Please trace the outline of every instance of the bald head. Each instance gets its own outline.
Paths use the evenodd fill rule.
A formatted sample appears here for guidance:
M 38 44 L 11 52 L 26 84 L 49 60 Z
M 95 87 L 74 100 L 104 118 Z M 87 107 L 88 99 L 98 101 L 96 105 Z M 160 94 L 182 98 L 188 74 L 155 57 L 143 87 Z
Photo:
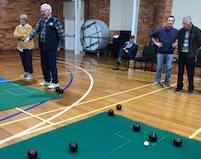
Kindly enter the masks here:
M 182 23 L 184 30 L 191 30 L 192 26 L 192 20 L 190 16 L 187 16 L 183 18 Z

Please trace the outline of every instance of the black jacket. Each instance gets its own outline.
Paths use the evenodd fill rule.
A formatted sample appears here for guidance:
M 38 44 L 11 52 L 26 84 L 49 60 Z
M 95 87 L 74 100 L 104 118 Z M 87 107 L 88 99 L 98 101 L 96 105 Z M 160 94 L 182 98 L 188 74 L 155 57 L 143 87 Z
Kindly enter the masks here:
M 201 45 L 201 33 L 200 29 L 194 26 L 192 26 L 192 28 L 190 32 L 189 39 L 189 47 L 188 58 L 194 58 L 196 56 L 197 50 Z M 178 37 L 178 52 L 180 55 L 183 46 L 185 35 L 185 31 L 183 28 L 179 30 Z

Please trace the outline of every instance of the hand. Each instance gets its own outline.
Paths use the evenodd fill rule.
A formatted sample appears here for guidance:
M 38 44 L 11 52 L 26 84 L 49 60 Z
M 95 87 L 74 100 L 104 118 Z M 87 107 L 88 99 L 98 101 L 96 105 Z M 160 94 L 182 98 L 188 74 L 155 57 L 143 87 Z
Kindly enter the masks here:
M 21 40 L 24 41 L 27 37 L 28 36 L 25 36 L 21 37 Z
M 130 53 L 129 52 L 126 48 L 125 51 L 126 53 Z
M 30 40 L 29 36 L 28 38 L 27 36 L 24 41 L 25 44 L 29 42 Z
M 173 48 L 177 47 L 178 43 L 173 43 L 172 46 Z
M 62 49 L 59 47 L 58 46 L 57 51 L 60 51 Z
M 164 45 L 160 42 L 158 42 L 157 41 L 156 46 L 160 47 L 159 48 L 163 46 Z

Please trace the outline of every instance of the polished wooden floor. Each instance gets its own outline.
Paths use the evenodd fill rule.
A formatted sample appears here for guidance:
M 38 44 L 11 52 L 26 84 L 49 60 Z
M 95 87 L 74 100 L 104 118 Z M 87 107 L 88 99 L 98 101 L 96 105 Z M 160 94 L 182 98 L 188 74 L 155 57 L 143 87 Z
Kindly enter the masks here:
M 0 147 L 15 143 L 28 138 L 80 120 L 115 107 L 115 105 L 119 103 L 123 104 L 123 110 L 115 112 L 129 118 L 148 124 L 155 127 L 177 133 L 184 136 L 201 140 L 201 92 L 201 79 L 197 76 L 195 79 L 195 87 L 197 91 L 194 95 L 190 96 L 185 92 L 174 94 L 173 89 L 166 89 L 158 87 L 151 87 L 155 74 L 148 71 L 136 70 L 129 69 L 128 71 L 122 70 L 115 71 L 110 69 L 115 59 L 111 57 L 104 57 L 96 58 L 96 55 L 75 56 L 69 53 L 60 52 L 58 59 L 58 68 L 60 84 L 63 88 L 67 84 L 72 77 L 70 73 L 71 72 L 73 76 L 73 82 L 64 94 L 64 98 L 48 102 L 27 112 L 23 112 L 22 114 L 7 120 L 0 122 Z M 34 73 L 35 80 L 31 82 L 25 82 L 18 77 L 23 73 L 22 69 L 21 62 L 17 53 L 13 51 L 8 52 L 0 52 L 0 76 L 11 80 L 23 82 L 26 84 L 45 91 L 51 91 L 37 85 L 37 83 L 43 80 L 40 65 L 40 58 L 37 50 L 35 51 L 33 57 Z M 2 118 L 22 110 L 30 106 L 26 106 L 15 109 L 0 112 L 0 118 Z M 172 74 L 171 81 L 172 85 L 175 85 L 177 76 Z M 58 116 L 54 116 L 63 110 L 63 114 Z M 184 86 L 187 86 L 186 81 Z

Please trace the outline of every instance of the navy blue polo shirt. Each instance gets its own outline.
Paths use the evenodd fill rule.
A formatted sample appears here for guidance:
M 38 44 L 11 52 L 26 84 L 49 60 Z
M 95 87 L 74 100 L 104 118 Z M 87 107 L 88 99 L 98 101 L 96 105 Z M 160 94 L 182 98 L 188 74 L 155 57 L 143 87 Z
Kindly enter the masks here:
M 164 45 L 160 48 L 157 48 L 157 52 L 163 54 L 173 54 L 174 50 L 174 47 L 173 49 L 172 45 L 175 41 L 177 39 L 178 31 L 177 29 L 173 27 L 174 28 L 169 29 L 166 27 L 162 27 L 162 28 L 155 30 L 157 31 L 152 32 L 150 36 L 151 38 L 155 38 L 159 39 L 159 43 L 160 42 Z

